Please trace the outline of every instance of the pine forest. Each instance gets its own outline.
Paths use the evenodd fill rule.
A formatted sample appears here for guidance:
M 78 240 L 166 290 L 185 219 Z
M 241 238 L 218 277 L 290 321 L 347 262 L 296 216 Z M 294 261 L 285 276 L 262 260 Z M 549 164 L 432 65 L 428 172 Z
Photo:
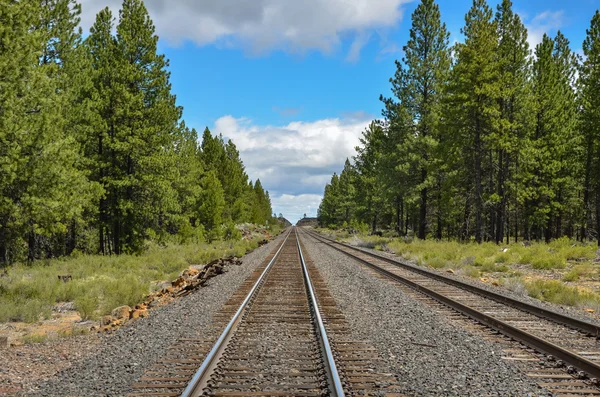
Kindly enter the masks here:
M 259 181 L 250 182 L 234 143 L 205 130 L 202 135 L 186 126 L 170 84 L 169 61 L 157 51 L 158 36 L 142 0 L 124 0 L 118 16 L 107 8 L 98 13 L 88 35 L 80 27 L 81 5 L 73 0 L 1 0 L 0 15 L 0 265 L 68 255 L 75 251 L 92 254 L 139 253 L 148 240 L 160 242 L 197 240 L 210 242 L 237 233 L 233 225 L 246 222 L 264 225 L 272 219 L 271 200 Z
M 475 0 L 465 17 L 461 33 L 464 39 L 451 46 L 448 32 L 435 0 L 422 0 L 412 15 L 410 37 L 403 49 L 403 57 L 390 81 L 392 95 L 380 97 L 383 109 L 381 118 L 372 122 L 363 133 L 355 158 L 347 160 L 340 174 L 334 174 L 325 189 L 318 215 L 320 225 L 333 228 L 362 228 L 376 232 L 389 228 L 401 235 L 414 235 L 420 239 L 444 239 L 481 242 L 548 241 L 564 237 L 585 241 L 600 241 L 600 12 L 593 14 L 580 55 L 573 51 L 572 45 L 560 31 L 553 37 L 545 35 L 536 47 L 530 49 L 527 30 L 509 0 L 503 0 L 495 10 L 483 0 Z

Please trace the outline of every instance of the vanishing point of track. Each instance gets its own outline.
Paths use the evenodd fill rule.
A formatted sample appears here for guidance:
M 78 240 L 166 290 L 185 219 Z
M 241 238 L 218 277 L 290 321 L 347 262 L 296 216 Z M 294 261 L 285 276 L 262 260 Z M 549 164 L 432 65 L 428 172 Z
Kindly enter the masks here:
M 600 326 L 583 321 L 487 290 L 405 262 L 341 243 L 310 231 L 310 236 L 360 262 L 384 277 L 404 285 L 433 301 L 465 316 L 524 346 L 531 354 L 518 352 L 511 357 L 502 357 L 515 362 L 523 362 L 530 367 L 525 369 L 527 375 L 537 380 L 540 385 L 549 389 L 556 395 L 567 396 L 600 396 L 599 382 L 600 378 Z
M 176 345 L 170 347 L 167 355 L 146 371 L 128 396 L 182 396 L 186 397 L 207 396 L 233 397 L 252 396 L 309 396 L 379 395 L 398 396 L 395 379 L 388 374 L 379 374 L 375 369 L 379 360 L 374 348 L 362 342 L 352 340 L 344 317 L 336 306 L 312 261 L 303 254 L 301 242 L 294 226 L 287 234 L 280 245 L 250 277 L 229 300 L 212 321 L 215 337 L 181 339 Z

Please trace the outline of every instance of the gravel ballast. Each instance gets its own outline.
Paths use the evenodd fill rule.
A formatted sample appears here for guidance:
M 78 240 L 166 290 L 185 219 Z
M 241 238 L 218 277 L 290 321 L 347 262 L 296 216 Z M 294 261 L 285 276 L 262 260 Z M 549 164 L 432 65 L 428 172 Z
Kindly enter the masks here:
M 132 384 L 151 366 L 160 358 L 166 355 L 166 349 L 180 338 L 201 336 L 214 315 L 252 272 L 281 241 L 285 236 L 282 234 L 269 243 L 255 250 L 242 258 L 242 266 L 227 266 L 227 272 L 210 280 L 206 285 L 192 294 L 176 300 L 165 306 L 152 310 L 147 318 L 140 319 L 117 330 L 112 334 L 103 336 L 95 352 L 74 363 L 71 367 L 42 382 L 30 386 L 23 394 L 30 396 L 118 396 L 126 394 Z
M 404 393 L 409 396 L 545 396 L 552 394 L 540 388 L 517 368 L 501 359 L 502 347 L 495 343 L 484 340 L 448 323 L 443 317 L 439 317 L 432 308 L 408 296 L 388 282 L 378 278 L 356 261 L 303 234 L 307 252 L 312 259 L 330 288 L 330 292 L 349 323 L 355 338 L 361 340 L 369 340 L 389 366 L 390 372 L 397 375 Z

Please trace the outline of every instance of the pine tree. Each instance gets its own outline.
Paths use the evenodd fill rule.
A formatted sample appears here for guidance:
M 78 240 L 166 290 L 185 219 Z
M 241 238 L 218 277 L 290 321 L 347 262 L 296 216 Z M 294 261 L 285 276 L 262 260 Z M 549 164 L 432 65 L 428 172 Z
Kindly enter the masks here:
M 338 174 L 334 173 L 330 182 L 325 187 L 323 198 L 318 210 L 317 217 L 320 224 L 326 227 L 335 227 L 340 225 L 339 218 L 340 201 L 339 180 Z
M 169 155 L 181 110 L 175 104 L 175 98 L 170 91 L 168 62 L 163 55 L 156 54 L 158 37 L 154 34 L 154 27 L 141 0 L 125 0 L 119 15 L 116 39 L 111 36 L 112 17 L 107 9 L 99 13 L 87 41 L 92 53 L 95 76 L 94 81 L 99 102 L 97 130 L 98 140 L 97 152 L 98 176 L 106 192 L 105 197 L 100 203 L 100 229 L 101 251 L 118 253 L 139 250 L 148 230 L 161 233 L 170 214 L 177 211 L 176 193 L 169 181 L 175 177 L 177 171 L 168 165 Z M 109 233 L 110 248 L 105 247 L 108 241 L 104 237 L 104 229 Z
M 422 240 L 426 237 L 427 223 L 428 193 L 432 184 L 430 173 L 434 168 L 435 162 L 431 155 L 439 139 L 438 125 L 439 121 L 439 105 L 444 84 L 446 84 L 450 66 L 449 36 L 445 24 L 441 22 L 439 7 L 433 0 L 422 0 L 415 10 L 412 16 L 412 26 L 410 30 L 410 39 L 404 48 L 405 58 L 400 62 L 396 61 L 398 71 L 395 78 L 391 80 L 394 92 L 398 100 L 408 113 L 410 120 L 414 121 L 414 138 L 411 142 L 413 151 L 419 154 L 416 166 L 419 177 L 420 205 L 418 235 Z
M 574 128 L 576 124 L 575 96 L 571 85 L 575 70 L 575 60 L 566 40 L 559 32 L 555 41 L 545 34 L 542 41 L 536 48 L 536 58 L 533 69 L 533 76 L 535 100 L 535 129 L 530 138 L 531 148 L 527 155 L 528 163 L 524 164 L 528 178 L 525 182 L 528 192 L 526 238 L 544 238 L 548 241 L 553 237 L 554 221 L 559 218 L 563 208 L 563 195 L 570 182 L 570 172 L 566 167 L 566 162 L 570 156 L 568 148 L 574 145 Z
M 114 205 L 114 193 L 109 185 L 113 172 L 110 167 L 115 163 L 115 153 L 111 145 L 114 141 L 114 132 L 116 128 L 116 108 L 117 98 L 115 88 L 116 79 L 115 74 L 117 57 L 116 50 L 116 41 L 112 34 L 114 20 L 110 10 L 107 6 L 96 15 L 96 19 L 84 44 L 91 58 L 93 87 L 88 96 L 93 99 L 93 110 L 92 127 L 84 141 L 84 150 L 90 170 L 90 179 L 99 183 L 102 188 L 102 194 L 98 201 L 97 219 L 98 239 L 99 252 L 105 254 L 112 252 L 109 236 L 112 224 L 111 219 L 111 205 Z
M 533 102 L 530 82 L 531 78 L 531 70 L 530 53 L 527 37 L 527 31 L 520 18 L 512 9 L 512 1 L 504 0 L 498 7 L 496 18 L 499 39 L 498 58 L 501 80 L 499 100 L 500 118 L 497 130 L 492 132 L 489 142 L 493 148 L 497 163 L 495 166 L 497 170 L 495 194 L 492 196 L 493 210 L 492 218 L 495 224 L 494 233 L 496 243 L 500 243 L 503 239 L 506 230 L 509 226 L 507 208 L 509 204 L 513 203 L 513 221 L 518 228 L 518 199 L 519 189 L 517 172 L 521 153 L 525 152 L 524 145 L 528 140 L 528 133 L 533 127 Z
M 44 13 L 39 2 L 26 0 L 19 2 L 6 1 L 2 3 L 0 35 L 0 72 L 3 77 L 0 85 L 0 169 L 0 263 L 12 262 L 24 249 L 30 261 L 40 256 L 38 239 L 66 233 L 69 221 L 81 215 L 85 202 L 89 197 L 89 188 L 84 174 L 77 168 L 78 152 L 75 140 L 66 133 L 63 109 L 66 104 L 61 93 L 61 83 L 57 76 L 58 65 L 45 62 L 42 56 L 46 48 L 48 35 L 47 27 L 40 24 L 41 17 Z M 58 253 L 46 252 L 52 256 Z
M 372 232 L 375 232 L 382 212 L 383 196 L 383 187 L 378 181 L 378 175 L 381 171 L 380 164 L 380 160 L 382 151 L 381 146 L 384 135 L 384 130 L 378 123 L 372 122 L 364 131 L 360 140 L 362 146 L 356 148 L 357 154 L 354 159 L 356 168 L 360 176 L 355 181 L 355 197 L 357 208 L 357 213 L 360 221 L 370 224 Z
M 206 237 L 209 242 L 221 238 L 222 215 L 225 204 L 224 191 L 219 180 L 214 171 L 209 171 L 204 176 L 202 180 L 202 191 L 200 197 L 201 204 L 199 210 L 198 218 L 206 230 Z
M 580 83 L 582 95 L 582 124 L 585 141 L 585 159 L 584 170 L 585 178 L 583 182 L 584 194 L 584 208 L 585 214 L 584 225 L 592 226 L 593 203 L 595 202 L 596 234 L 600 250 L 600 12 L 596 11 L 593 17 L 585 39 L 583 43 L 583 49 L 585 57 L 580 78 Z M 585 229 L 581 236 L 589 233 Z
M 484 0 L 474 0 L 473 5 L 465 17 L 466 25 L 461 29 L 466 41 L 455 46 L 456 64 L 452 72 L 452 82 L 450 86 L 450 113 L 446 117 L 452 124 L 452 141 L 461 148 L 461 155 L 466 162 L 461 165 L 467 197 L 464 222 L 466 230 L 468 229 L 471 202 L 473 202 L 475 217 L 474 233 L 476 242 L 481 243 L 484 237 L 484 184 L 487 176 L 483 168 L 488 148 L 486 144 L 488 137 L 498 129 L 497 122 L 500 114 L 498 100 L 500 75 L 497 58 L 498 44 L 497 23 L 492 20 L 493 12 Z M 474 170 L 472 179 L 468 170 Z

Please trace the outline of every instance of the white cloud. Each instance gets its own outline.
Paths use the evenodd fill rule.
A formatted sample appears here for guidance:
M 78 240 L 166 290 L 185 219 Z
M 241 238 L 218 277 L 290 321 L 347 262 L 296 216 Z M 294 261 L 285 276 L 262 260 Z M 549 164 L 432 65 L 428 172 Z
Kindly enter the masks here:
M 552 11 L 548 10 L 534 16 L 526 25 L 528 32 L 528 42 L 533 53 L 537 44 L 541 43 L 544 33 L 552 35 L 564 25 L 564 10 Z M 522 15 L 523 20 L 527 20 L 526 16 Z
M 372 33 L 364 32 L 360 32 L 356 37 L 351 45 L 350 49 L 346 58 L 346 61 L 351 62 L 357 62 L 360 58 L 360 52 L 364 46 L 368 43 Z
M 273 210 L 278 214 L 282 213 L 288 220 L 294 224 L 306 214 L 309 217 L 315 217 L 323 195 L 311 194 L 304 194 L 296 195 L 282 194 L 282 195 L 271 198 Z
M 355 155 L 355 147 L 359 145 L 359 138 L 372 119 L 368 114 L 362 112 L 348 113 L 349 117 L 325 119 L 311 122 L 296 121 L 283 126 L 261 126 L 253 124 L 249 119 L 226 116 L 218 118 L 212 131 L 215 134 L 221 134 L 227 139 L 231 139 L 237 146 L 249 177 L 253 180 L 260 179 L 263 186 L 271 192 L 274 212 L 281 212 L 286 216 L 295 217 L 304 213 L 315 216 L 318 202 L 314 205 L 316 197 L 320 198 L 325 186 L 334 172 L 341 172 L 345 159 Z M 303 210 L 295 209 L 289 215 L 287 211 L 291 210 L 291 202 L 300 207 L 311 207 Z M 309 198 L 312 206 L 308 206 Z
M 398 24 L 402 17 L 402 5 L 413 0 L 313 0 L 297 1 L 275 0 L 146 0 L 146 5 L 155 24 L 159 35 L 175 45 L 187 40 L 203 45 L 218 42 L 229 45 L 242 45 L 254 53 L 261 53 L 275 49 L 301 53 L 311 49 L 315 49 L 327 53 L 337 48 L 343 35 L 355 35 L 355 40 L 348 56 L 351 60 L 356 57 L 369 30 L 389 28 Z M 86 31 L 94 20 L 94 16 L 101 8 L 109 6 L 116 17 L 121 2 L 117 0 L 82 0 L 83 11 L 82 22 Z

